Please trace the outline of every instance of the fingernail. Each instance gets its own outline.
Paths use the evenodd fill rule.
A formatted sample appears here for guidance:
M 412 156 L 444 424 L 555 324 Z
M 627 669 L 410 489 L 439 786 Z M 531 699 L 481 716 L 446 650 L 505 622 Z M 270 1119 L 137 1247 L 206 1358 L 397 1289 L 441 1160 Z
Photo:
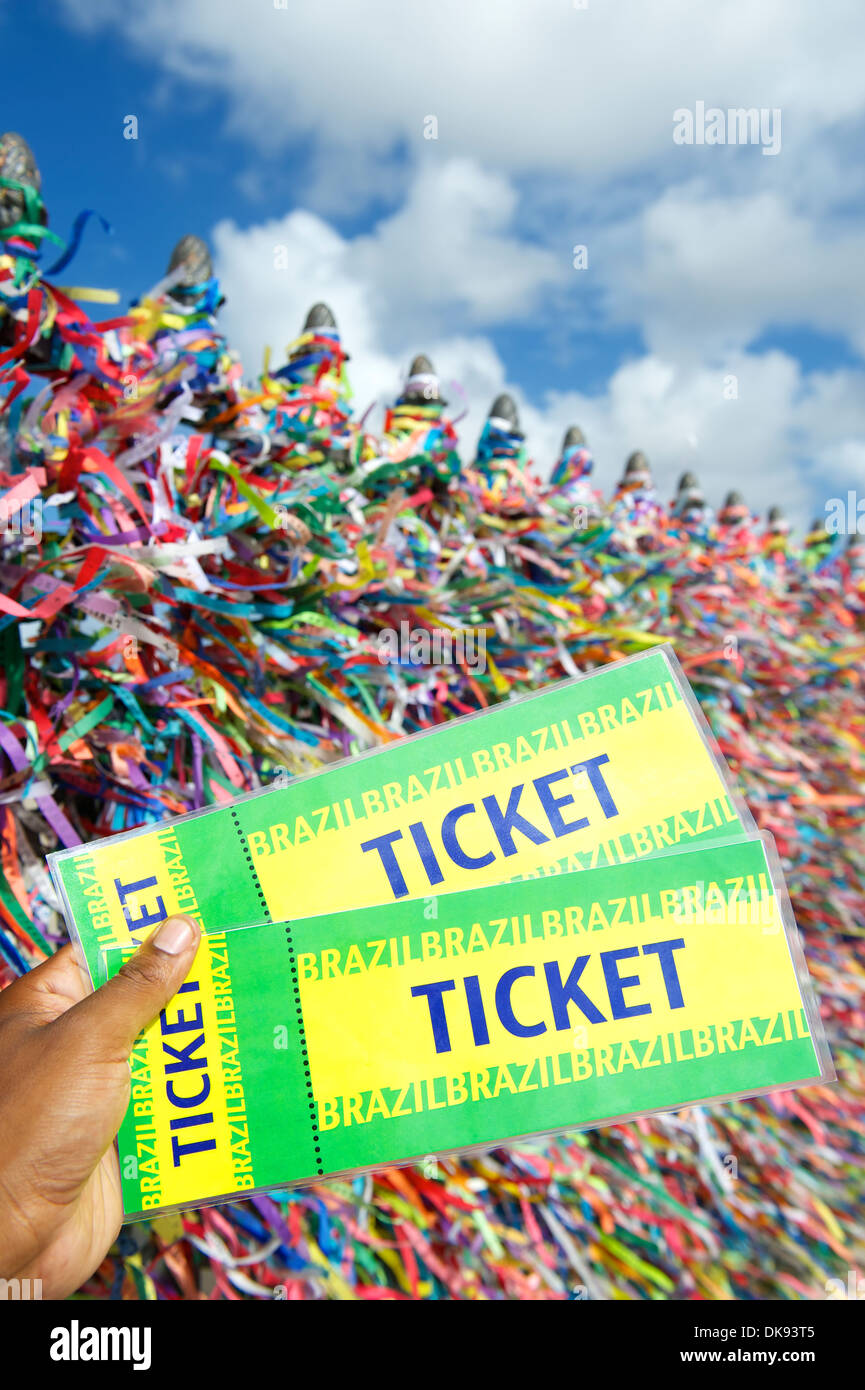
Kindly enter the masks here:
M 153 945 L 162 952 L 171 955 L 176 955 L 181 953 L 191 945 L 194 936 L 195 924 L 188 916 L 175 916 L 167 919 L 159 925 L 152 937 Z

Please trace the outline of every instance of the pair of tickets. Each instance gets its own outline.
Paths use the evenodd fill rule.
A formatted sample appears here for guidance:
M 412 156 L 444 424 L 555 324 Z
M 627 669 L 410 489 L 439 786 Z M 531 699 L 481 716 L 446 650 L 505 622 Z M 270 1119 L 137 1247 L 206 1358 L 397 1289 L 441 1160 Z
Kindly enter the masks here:
M 205 933 L 193 967 L 179 994 L 137 1041 L 131 1059 L 131 1100 L 117 1143 L 128 1219 L 297 1184 L 705 1103 L 828 1080 L 834 1077 L 774 845 L 754 828 L 671 648 L 663 647 L 235 801 L 49 857 L 72 935 L 94 987 L 111 977 L 160 920 L 178 911 L 196 917 Z

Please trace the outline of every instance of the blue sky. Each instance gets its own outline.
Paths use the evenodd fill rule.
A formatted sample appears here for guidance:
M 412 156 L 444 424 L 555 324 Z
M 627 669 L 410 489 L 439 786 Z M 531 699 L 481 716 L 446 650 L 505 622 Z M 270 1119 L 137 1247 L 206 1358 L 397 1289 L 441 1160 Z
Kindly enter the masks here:
M 159 279 L 176 238 L 192 230 L 210 240 L 227 299 L 222 324 L 253 375 L 266 342 L 278 358 L 314 298 L 331 301 L 349 349 L 357 410 L 392 399 L 411 354 L 427 350 L 467 414 L 461 430 L 468 453 L 495 392 L 515 391 L 539 471 L 548 471 L 566 425 L 579 422 L 593 447 L 599 484 L 610 490 L 630 449 L 645 448 L 665 496 L 684 467 L 696 468 L 712 501 L 739 485 L 757 511 L 778 501 L 800 525 L 849 487 L 865 488 L 865 182 L 861 155 L 865 94 L 861 74 L 865 13 L 851 0 L 813 6 L 803 0 L 730 0 L 723 6 L 666 0 L 332 0 L 327 7 L 280 0 L 38 0 L 26 6 L 0 0 L 0 40 L 7 51 L 1 125 L 22 132 L 36 151 L 53 229 L 63 235 L 82 206 L 97 209 L 114 227 L 109 238 L 93 223 L 66 281 L 115 287 L 126 301 Z M 765 156 L 759 144 L 676 145 L 673 112 L 699 103 L 779 111 L 780 151 Z M 128 115 L 138 119 L 138 140 L 122 138 Z M 587 268 L 572 264 L 576 245 L 587 247 Z M 289 270 L 275 269 L 275 248 L 282 248 Z

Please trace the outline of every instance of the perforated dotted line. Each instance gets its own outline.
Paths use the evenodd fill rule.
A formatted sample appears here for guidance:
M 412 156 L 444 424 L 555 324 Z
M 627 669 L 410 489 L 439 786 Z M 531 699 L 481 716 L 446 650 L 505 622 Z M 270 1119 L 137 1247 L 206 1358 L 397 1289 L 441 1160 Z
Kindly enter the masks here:
M 236 830 L 239 836 L 248 867 L 252 875 L 254 883 L 260 902 L 260 907 L 263 914 L 263 920 L 270 922 L 272 918 L 248 845 L 246 837 L 240 825 L 236 810 L 231 806 L 230 813 Z
M 315 1114 L 316 1109 L 313 1092 L 306 1039 L 300 997 L 295 952 L 291 932 L 291 924 L 286 924 L 285 931 L 291 963 L 292 983 L 297 1014 L 298 1031 L 310 1113 L 310 1121 L 318 1176 L 324 1176 L 321 1153 L 320 1136 Z

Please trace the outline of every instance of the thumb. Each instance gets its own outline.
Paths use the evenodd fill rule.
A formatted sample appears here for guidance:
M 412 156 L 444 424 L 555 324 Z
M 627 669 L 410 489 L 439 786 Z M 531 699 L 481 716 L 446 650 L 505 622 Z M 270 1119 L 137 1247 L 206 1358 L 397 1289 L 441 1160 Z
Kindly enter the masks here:
M 128 1058 L 136 1037 L 161 1011 L 179 989 L 190 969 L 200 942 L 200 927 L 194 919 L 185 915 L 166 918 L 145 941 L 114 977 L 63 1015 L 64 1026 L 83 1030 L 85 1035 L 103 1056 L 115 1054 Z

